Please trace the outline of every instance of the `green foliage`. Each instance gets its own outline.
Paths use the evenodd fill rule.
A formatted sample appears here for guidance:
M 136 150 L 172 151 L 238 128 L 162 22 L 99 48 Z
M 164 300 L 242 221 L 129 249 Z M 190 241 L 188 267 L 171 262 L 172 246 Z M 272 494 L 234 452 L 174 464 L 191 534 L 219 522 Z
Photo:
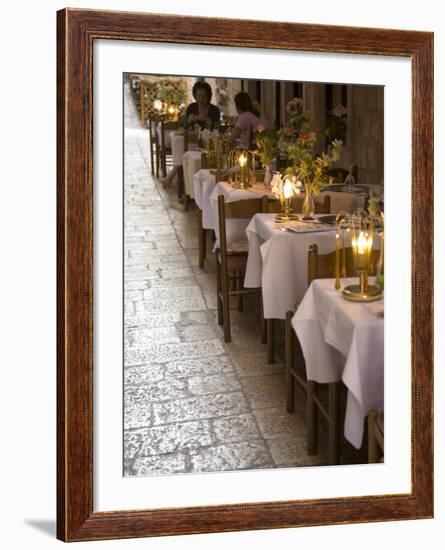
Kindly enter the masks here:
M 256 146 L 258 153 L 258 155 L 263 165 L 268 164 L 277 156 L 278 152 L 278 134 L 277 130 L 273 129 L 262 129 L 256 133 Z

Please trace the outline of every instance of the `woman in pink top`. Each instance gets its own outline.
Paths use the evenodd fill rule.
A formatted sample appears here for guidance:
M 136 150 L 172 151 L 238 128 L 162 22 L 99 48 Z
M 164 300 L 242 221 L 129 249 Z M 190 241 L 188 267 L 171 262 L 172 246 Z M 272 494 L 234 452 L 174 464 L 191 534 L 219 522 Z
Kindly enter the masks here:
M 262 126 L 264 129 L 269 128 L 269 124 L 267 120 L 261 117 L 260 113 L 253 105 L 249 94 L 245 92 L 240 92 L 234 96 L 235 105 L 239 116 L 238 116 L 232 136 L 237 139 L 239 147 L 250 150 L 254 148 L 253 139 L 253 133 L 257 131 L 258 126 Z

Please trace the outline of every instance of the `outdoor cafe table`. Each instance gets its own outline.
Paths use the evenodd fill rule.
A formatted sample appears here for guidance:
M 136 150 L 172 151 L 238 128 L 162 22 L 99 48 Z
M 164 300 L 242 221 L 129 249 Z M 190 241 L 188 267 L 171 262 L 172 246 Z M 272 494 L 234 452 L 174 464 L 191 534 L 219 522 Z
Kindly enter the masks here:
M 341 291 L 334 288 L 334 279 L 317 279 L 312 282 L 292 319 L 292 325 L 298 337 L 305 359 L 307 378 L 320 383 L 330 383 L 342 380 L 348 390 L 344 429 L 345 438 L 357 449 L 362 445 L 364 422 L 367 415 L 371 410 L 382 410 L 384 401 L 384 335 L 383 298 L 376 302 L 368 303 L 358 303 L 345 300 L 342 296 Z M 342 285 L 356 283 L 357 279 L 342 279 Z
M 311 244 L 317 244 L 319 253 L 324 254 L 335 251 L 335 225 L 325 225 L 317 227 L 315 223 L 306 223 L 294 222 L 286 224 L 278 224 L 275 220 L 275 214 L 256 214 L 251 220 L 246 229 L 249 247 L 244 286 L 248 288 L 262 287 L 264 318 L 269 319 L 285 319 L 287 311 L 293 310 L 303 297 L 307 288 L 307 276 L 308 266 L 307 261 L 308 249 Z M 290 232 L 283 230 L 287 226 L 298 232 Z

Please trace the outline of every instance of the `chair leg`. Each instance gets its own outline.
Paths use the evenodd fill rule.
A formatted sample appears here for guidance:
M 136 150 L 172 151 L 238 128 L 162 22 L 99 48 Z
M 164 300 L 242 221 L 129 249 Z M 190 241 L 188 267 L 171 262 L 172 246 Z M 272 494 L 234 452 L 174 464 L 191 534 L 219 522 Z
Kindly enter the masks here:
M 153 176 L 155 174 L 154 157 L 153 144 L 151 138 L 150 139 L 150 143 L 149 147 L 150 151 L 150 160 L 151 172 Z
M 189 207 L 190 200 L 190 196 L 188 194 L 184 194 L 184 211 L 188 211 Z
M 241 291 L 242 289 L 243 284 L 242 280 L 243 276 L 243 272 L 242 271 L 238 271 L 236 275 L 236 290 Z M 237 298 L 238 306 L 238 310 L 239 312 L 243 312 L 244 308 L 243 307 L 244 304 L 243 299 L 243 295 L 239 294 L 238 294 Z
M 286 383 L 286 408 L 288 413 L 291 413 L 295 412 L 295 380 L 292 374 L 293 363 L 294 359 L 294 338 L 291 323 L 293 313 L 289 311 L 286 313 L 285 330 L 285 361 Z
M 231 341 L 230 320 L 230 306 L 229 283 L 229 278 L 227 273 L 221 273 L 222 293 L 223 314 L 224 336 L 224 340 L 227 344 Z
M 311 455 L 317 454 L 318 448 L 318 407 L 314 399 L 318 393 L 318 387 L 316 382 L 308 379 L 307 384 L 307 427 L 308 433 L 307 437 L 308 447 L 308 454 Z
M 180 202 L 183 198 L 184 190 L 184 180 L 183 169 L 181 165 L 178 170 L 177 177 L 177 187 L 178 199 Z
M 216 269 L 217 291 L 217 313 L 218 323 L 220 326 L 223 325 L 223 305 L 221 297 L 222 290 L 221 273 L 221 266 L 218 259 L 218 255 L 215 251 L 216 263 Z
M 267 323 L 264 317 L 264 312 L 262 294 L 260 294 L 260 299 L 261 319 L 261 343 L 263 344 L 267 344 Z
M 368 416 L 368 463 L 378 463 L 380 458 L 380 452 L 378 444 L 375 436 L 377 412 L 375 411 L 371 411 Z
M 199 246 L 199 267 L 203 270 L 204 266 L 206 255 L 206 230 L 202 226 L 202 212 L 203 211 L 199 210 L 198 215 L 198 224 Z
M 267 356 L 268 364 L 275 364 L 275 342 L 274 325 L 275 319 L 267 319 L 266 324 L 267 322 Z
M 159 178 L 160 170 L 160 151 L 158 146 L 156 144 L 156 152 L 155 150 L 156 158 L 156 178 Z
M 340 382 L 334 382 L 329 384 L 329 464 L 339 464 L 340 458 L 340 443 L 339 398 Z

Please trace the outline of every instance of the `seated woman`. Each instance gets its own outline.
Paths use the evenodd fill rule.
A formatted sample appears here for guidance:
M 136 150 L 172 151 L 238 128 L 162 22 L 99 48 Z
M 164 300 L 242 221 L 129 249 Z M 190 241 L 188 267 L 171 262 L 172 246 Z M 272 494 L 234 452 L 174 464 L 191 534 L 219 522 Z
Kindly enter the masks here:
M 266 129 L 270 127 L 268 121 L 263 117 L 261 115 L 258 109 L 254 106 L 248 93 L 244 92 L 239 92 L 234 98 L 236 108 L 238 113 L 238 117 L 234 128 L 232 132 L 232 138 L 237 140 L 237 144 L 240 148 L 247 149 L 254 149 L 253 138 L 253 133 L 257 131 L 258 127 L 262 127 Z
M 219 127 L 220 123 L 220 110 L 216 105 L 211 104 L 212 90 L 210 86 L 207 82 L 197 81 L 192 88 L 192 92 L 195 102 L 188 105 L 185 114 L 182 118 L 180 125 L 188 129 L 192 129 L 197 125 L 202 129 L 206 128 L 212 130 Z M 166 186 L 172 182 L 180 167 L 175 165 L 169 173 L 166 178 L 160 178 L 161 183 Z
M 211 103 L 212 94 L 212 90 L 210 86 L 207 82 L 199 81 L 194 84 L 192 90 L 192 94 L 196 102 L 190 104 L 186 109 L 185 118 L 186 128 L 192 128 L 195 124 L 199 125 L 202 129 L 206 128 L 212 130 L 220 126 L 220 111 L 218 107 Z

